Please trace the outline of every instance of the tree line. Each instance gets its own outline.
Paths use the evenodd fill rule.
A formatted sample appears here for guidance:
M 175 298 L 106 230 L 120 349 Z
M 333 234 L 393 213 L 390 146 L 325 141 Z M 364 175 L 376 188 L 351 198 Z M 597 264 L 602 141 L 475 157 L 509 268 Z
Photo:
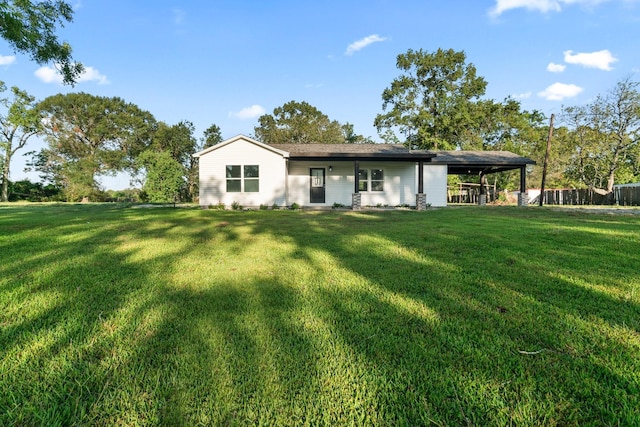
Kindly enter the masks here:
M 156 120 L 151 113 L 118 97 L 101 97 L 81 92 L 55 95 L 38 102 L 26 92 L 14 86 L 6 97 L 7 86 L 0 81 L 0 167 L 2 171 L 1 201 L 8 201 L 10 187 L 9 174 L 12 157 L 35 135 L 43 136 L 48 145 L 39 152 L 32 152 L 31 168 L 40 173 L 44 182 L 56 188 L 65 200 L 100 200 L 106 197 L 97 180 L 99 176 L 126 172 L 142 185 L 142 196 L 151 201 L 191 201 L 198 192 L 197 160 L 192 154 L 222 141 L 221 129 L 213 123 L 198 140 L 194 135 L 194 126 L 188 119 L 172 125 Z M 530 157 L 542 164 L 548 131 L 547 118 L 541 111 L 524 111 L 518 101 L 510 97 L 499 101 L 484 98 L 487 82 L 467 60 L 464 51 L 438 49 L 434 52 L 410 49 L 397 57 L 396 65 L 400 73 L 382 93 L 382 111 L 373 121 L 383 143 L 401 143 L 413 149 L 442 150 L 506 150 Z M 640 181 L 640 84 L 629 77 L 619 82 L 608 93 L 600 95 L 587 105 L 563 107 L 559 117 L 560 127 L 555 129 L 547 179 L 548 187 L 589 187 L 603 194 L 612 194 L 613 185 Z M 74 84 L 84 67 L 72 59 L 70 44 L 58 40 L 55 34 L 56 27 L 72 21 L 72 8 L 64 1 L 0 0 L 0 34 L 16 51 L 26 53 L 38 63 L 55 62 L 67 84 Z M 334 121 L 308 102 L 293 100 L 260 117 L 254 131 L 254 138 L 266 143 L 374 143 L 374 139 L 355 133 L 353 124 Z M 515 175 L 505 173 L 500 175 L 499 188 L 515 187 Z M 529 182 L 540 182 L 540 167 L 530 173 Z
M 192 123 L 185 120 L 172 125 L 156 120 L 152 114 L 118 97 L 103 97 L 81 92 L 55 95 L 38 102 L 25 92 L 13 87 L 13 97 L 0 99 L 7 112 L 0 116 L 0 125 L 3 138 L 0 159 L 3 172 L 2 199 L 8 200 L 9 174 L 11 159 L 17 150 L 23 148 L 30 137 L 41 135 L 48 145 L 41 150 L 33 153 L 29 167 L 40 174 L 42 180 L 60 189 L 65 201 L 104 200 L 105 195 L 98 182 L 98 177 L 125 172 L 135 181 L 142 183 L 143 197 L 151 202 L 178 201 L 191 201 L 197 194 L 197 161 L 191 156 L 199 150 L 222 141 L 220 129 L 213 123 L 199 141 L 194 135 L 195 129 Z
M 35 135 L 43 136 L 48 145 L 38 152 L 32 152 L 31 168 L 39 172 L 43 181 L 59 188 L 65 200 L 102 200 L 106 197 L 98 182 L 98 177 L 123 172 L 129 173 L 133 181 L 142 184 L 142 197 L 153 202 L 192 201 L 198 194 L 197 160 L 192 154 L 222 141 L 221 130 L 214 123 L 197 139 L 194 126 L 188 119 L 172 125 L 155 119 L 152 114 L 118 97 L 103 97 L 81 92 L 55 95 L 38 102 L 23 90 L 12 86 L 9 96 L 0 97 L 4 111 L 0 116 L 0 165 L 2 169 L 2 201 L 9 199 L 9 172 L 12 156 Z M 548 129 L 547 117 L 539 111 L 524 111 L 517 100 L 508 98 L 501 102 L 483 99 L 486 83 L 466 61 L 463 52 L 439 50 L 435 52 L 413 51 L 398 56 L 398 66 L 403 72 L 382 94 L 383 112 L 376 116 L 374 123 L 384 143 L 403 143 L 414 149 L 443 150 L 506 150 L 530 157 L 542 164 Z M 626 78 L 607 93 L 597 97 L 588 105 L 564 107 L 559 115 L 562 126 L 555 128 L 547 180 L 549 187 L 575 188 L 589 187 L 603 194 L 612 193 L 614 184 L 640 181 L 640 100 L 639 83 Z M 306 102 L 290 101 L 259 118 L 253 136 L 264 143 L 373 143 L 372 138 L 356 134 L 351 123 L 340 124 Z M 505 173 L 497 177 L 499 188 L 516 187 L 516 174 Z M 540 167 L 530 173 L 530 183 L 540 182 Z M 0 84 L 2 94 L 8 89 Z M 462 177 L 472 181 L 478 177 Z

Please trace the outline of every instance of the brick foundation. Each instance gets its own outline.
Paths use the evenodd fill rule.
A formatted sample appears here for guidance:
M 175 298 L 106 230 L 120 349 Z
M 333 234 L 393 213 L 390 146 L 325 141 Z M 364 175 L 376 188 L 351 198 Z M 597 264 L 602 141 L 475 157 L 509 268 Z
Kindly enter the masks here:
M 355 210 L 361 210 L 361 194 L 359 193 L 353 193 L 352 196 L 352 209 Z
M 523 207 L 527 207 L 528 205 L 528 196 L 526 192 L 522 192 L 518 194 L 518 206 Z
M 419 210 L 426 210 L 427 205 L 427 201 L 426 194 L 424 193 L 417 193 L 416 196 L 416 209 Z

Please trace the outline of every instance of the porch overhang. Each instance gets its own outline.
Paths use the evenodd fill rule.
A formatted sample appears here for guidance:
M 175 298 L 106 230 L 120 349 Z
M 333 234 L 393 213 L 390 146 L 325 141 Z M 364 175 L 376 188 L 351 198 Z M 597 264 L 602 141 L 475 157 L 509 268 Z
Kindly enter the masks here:
M 292 160 L 305 160 L 310 161 L 314 160 L 319 161 L 353 161 L 357 160 L 386 161 L 398 161 L 415 162 L 422 161 L 429 162 L 436 156 L 435 154 L 421 155 L 415 155 L 411 153 L 395 153 L 397 154 L 381 153 L 310 153 L 298 154 L 290 153 L 289 158 Z
M 402 145 L 394 144 L 274 144 L 273 146 L 288 153 L 291 160 L 317 161 L 377 161 L 428 162 L 437 156 L 437 152 L 417 151 L 412 151 Z

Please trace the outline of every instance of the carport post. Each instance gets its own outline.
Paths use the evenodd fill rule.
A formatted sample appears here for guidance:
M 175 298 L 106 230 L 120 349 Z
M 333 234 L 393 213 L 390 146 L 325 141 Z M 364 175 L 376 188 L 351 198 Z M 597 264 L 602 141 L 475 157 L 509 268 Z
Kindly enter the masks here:
M 520 167 L 520 192 L 518 196 L 518 206 L 525 207 L 528 205 L 528 198 L 526 186 L 526 166 L 524 165 Z
M 478 203 L 478 204 L 482 206 L 487 204 L 487 179 L 485 174 L 483 170 L 481 173 L 480 171 L 480 185 L 479 189 L 480 191 Z

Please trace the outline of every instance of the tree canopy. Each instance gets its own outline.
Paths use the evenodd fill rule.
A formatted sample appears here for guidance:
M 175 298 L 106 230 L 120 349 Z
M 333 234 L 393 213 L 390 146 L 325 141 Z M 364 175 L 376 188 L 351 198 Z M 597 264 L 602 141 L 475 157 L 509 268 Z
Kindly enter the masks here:
M 25 91 L 14 86 L 11 88 L 12 98 L 0 98 L 0 104 L 7 110 L 0 115 L 0 166 L 2 170 L 2 187 L 0 200 L 6 202 L 9 198 L 9 180 L 11 160 L 14 154 L 25 146 L 28 140 L 39 132 L 41 128 L 41 117 L 39 112 L 36 108 L 36 102 L 34 97 L 30 95 Z M 4 83 L 0 82 L 0 92 L 6 89 Z
M 151 146 L 139 157 L 137 165 L 143 167 L 146 173 L 144 184 L 144 188 L 151 201 L 158 202 L 174 201 L 179 194 L 181 199 L 191 200 L 196 193 L 198 185 L 197 162 L 192 156 L 199 149 L 194 133 L 195 129 L 193 124 L 188 121 L 183 121 L 171 126 L 163 122 L 159 122 L 155 131 L 152 136 Z
M 157 151 L 165 151 L 176 161 L 183 166 L 188 167 L 191 157 L 197 150 L 197 141 L 193 135 L 195 128 L 192 122 L 184 120 L 176 124 L 171 126 L 163 122 L 158 123 L 155 130 L 152 135 L 151 149 Z
M 65 22 L 72 22 L 73 14 L 73 8 L 66 2 L 59 0 L 43 0 L 39 1 L 25 0 L 1 0 L 0 5 L 0 37 L 4 38 L 15 51 L 27 54 L 38 64 L 53 63 L 61 72 L 64 84 L 73 84 L 83 70 L 83 66 L 73 60 L 71 46 L 66 42 L 60 41 L 55 33 L 57 26 L 64 27 Z
M 203 144 L 202 148 L 204 149 L 210 147 L 219 143 L 223 141 L 221 130 L 216 124 L 213 124 L 204 131 L 203 136 Z
M 567 167 L 567 176 L 589 187 L 599 189 L 601 193 L 611 193 L 615 183 L 624 183 L 634 181 L 639 174 L 640 146 L 640 84 L 627 78 L 619 82 L 608 94 L 597 96 L 594 101 L 584 106 L 570 106 L 563 109 L 562 118 L 571 130 L 565 142 L 571 146 L 569 161 Z
M 274 109 L 273 114 L 265 114 L 258 118 L 259 126 L 254 128 L 255 137 L 262 142 L 269 144 L 290 143 L 304 144 L 309 143 L 317 143 L 332 144 L 345 142 L 345 135 L 341 125 L 338 121 L 332 120 L 318 109 L 306 102 L 289 101 L 282 106 Z
M 397 66 L 402 72 L 382 94 L 384 113 L 376 116 L 373 124 L 381 134 L 388 129 L 397 129 L 405 138 L 406 143 L 416 148 L 429 149 L 453 149 L 465 137 L 469 129 L 474 127 L 475 103 L 484 95 L 487 83 L 483 78 L 476 75 L 476 67 L 472 64 L 466 64 L 466 56 L 464 52 L 438 49 L 436 52 L 430 53 L 421 49 L 417 51 L 410 49 L 405 53 L 397 56 Z
M 44 133 L 49 146 L 40 153 L 40 158 L 37 167 L 65 189 L 72 199 L 90 196 L 98 187 L 95 176 L 103 174 L 111 174 L 121 171 L 134 168 L 134 159 L 149 146 L 156 123 L 154 117 L 148 112 L 117 97 L 103 97 L 82 93 L 72 93 L 51 96 L 40 102 L 38 106 L 44 117 Z
M 146 171 L 146 176 L 143 188 L 146 197 L 150 202 L 159 203 L 175 202 L 178 198 L 180 192 L 183 188 L 185 184 L 185 169 L 179 162 L 174 159 L 168 151 L 161 151 L 147 150 L 140 155 L 137 160 L 140 166 L 144 167 Z

